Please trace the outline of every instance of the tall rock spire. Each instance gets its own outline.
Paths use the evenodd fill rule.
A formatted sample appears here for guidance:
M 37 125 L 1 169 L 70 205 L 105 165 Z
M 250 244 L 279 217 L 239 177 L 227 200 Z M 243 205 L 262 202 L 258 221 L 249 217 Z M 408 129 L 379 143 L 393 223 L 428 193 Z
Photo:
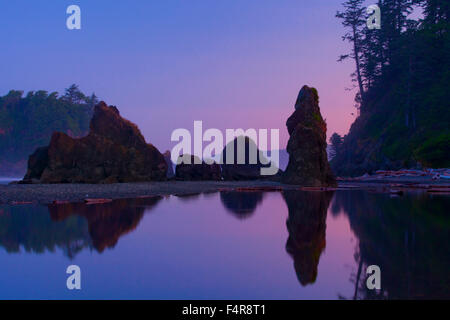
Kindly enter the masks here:
M 326 149 L 327 145 L 326 140 L 326 124 L 321 115 L 319 105 L 319 97 L 316 89 L 305 85 L 300 91 L 295 106 L 295 111 L 288 119 L 286 123 L 290 136 L 287 147 L 287 151 L 289 154 L 289 162 L 282 179 L 284 183 L 315 187 L 321 187 L 336 186 L 336 180 L 329 166 Z

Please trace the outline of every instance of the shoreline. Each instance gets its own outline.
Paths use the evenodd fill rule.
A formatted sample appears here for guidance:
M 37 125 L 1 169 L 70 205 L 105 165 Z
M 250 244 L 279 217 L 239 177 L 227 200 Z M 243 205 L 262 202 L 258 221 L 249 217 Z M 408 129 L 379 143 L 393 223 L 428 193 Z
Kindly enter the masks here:
M 24 204 L 46 204 L 62 202 L 82 202 L 100 200 L 109 201 L 119 199 L 141 198 L 159 196 L 187 196 L 195 194 L 230 191 L 245 192 L 264 192 L 290 190 L 317 191 L 340 190 L 366 190 L 386 193 L 399 194 L 409 190 L 422 190 L 426 192 L 440 194 L 450 194 L 450 184 L 446 181 L 438 181 L 430 179 L 411 179 L 393 178 L 391 179 L 359 181 L 349 180 L 340 180 L 338 188 L 312 188 L 283 184 L 279 182 L 263 180 L 243 181 L 173 181 L 106 184 L 18 184 L 0 185 L 0 204 L 9 204 L 13 205 Z

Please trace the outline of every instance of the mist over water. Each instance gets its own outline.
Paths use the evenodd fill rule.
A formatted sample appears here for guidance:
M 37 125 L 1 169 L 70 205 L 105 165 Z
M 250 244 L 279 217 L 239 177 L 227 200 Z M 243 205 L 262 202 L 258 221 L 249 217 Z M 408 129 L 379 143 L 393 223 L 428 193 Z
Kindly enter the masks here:
M 18 181 L 22 179 L 23 178 L 15 177 L 0 177 L 0 185 L 5 185 L 11 183 L 9 182 Z

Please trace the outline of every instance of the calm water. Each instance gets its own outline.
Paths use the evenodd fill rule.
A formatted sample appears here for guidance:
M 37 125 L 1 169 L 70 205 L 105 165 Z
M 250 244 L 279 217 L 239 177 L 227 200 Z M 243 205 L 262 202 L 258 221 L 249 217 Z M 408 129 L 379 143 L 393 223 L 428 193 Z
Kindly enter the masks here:
M 34 205 L 0 206 L 0 299 L 7 299 L 212 299 L 304 299 L 449 298 L 450 236 L 449 197 L 415 193 L 393 198 L 386 194 L 377 194 L 360 191 L 341 191 L 330 193 L 292 191 L 283 193 L 217 193 L 186 197 L 122 200 L 100 205 L 73 204 L 44 206 Z M 365 289 L 365 269 L 371 263 L 381 267 L 382 290 L 378 292 Z M 82 290 L 70 292 L 66 287 L 66 267 L 72 264 L 80 265 L 82 275 Z

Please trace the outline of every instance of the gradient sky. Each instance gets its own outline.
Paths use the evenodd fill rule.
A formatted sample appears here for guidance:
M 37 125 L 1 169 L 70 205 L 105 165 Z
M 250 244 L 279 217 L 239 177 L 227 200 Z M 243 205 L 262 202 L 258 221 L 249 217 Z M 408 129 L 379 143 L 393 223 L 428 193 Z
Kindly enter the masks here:
M 305 83 L 319 90 L 321 112 L 328 124 L 328 137 L 335 131 L 344 135 L 353 121 L 355 91 L 346 91 L 352 84 L 350 77 L 353 67 L 352 62 L 340 63 L 336 62 L 339 55 L 348 51 L 349 45 L 340 40 L 344 30 L 335 16 L 342 0 L 187 0 L 109 1 L 105 0 L 65 1 L 44 0 L 34 1 L 3 1 L 0 5 L 0 35 L 3 44 L 0 53 L 0 94 L 4 95 L 11 89 L 28 91 L 33 90 L 62 91 L 74 82 L 86 93 L 94 92 L 109 104 L 116 105 L 124 116 L 137 124 L 147 139 L 162 151 L 172 148 L 175 144 L 170 141 L 171 132 L 178 127 L 193 130 L 193 120 L 203 120 L 203 128 L 280 128 L 280 147 L 285 148 L 288 137 L 285 122 L 292 111 L 299 90 Z M 82 30 L 68 30 L 66 26 L 66 7 L 74 3 L 81 7 Z

